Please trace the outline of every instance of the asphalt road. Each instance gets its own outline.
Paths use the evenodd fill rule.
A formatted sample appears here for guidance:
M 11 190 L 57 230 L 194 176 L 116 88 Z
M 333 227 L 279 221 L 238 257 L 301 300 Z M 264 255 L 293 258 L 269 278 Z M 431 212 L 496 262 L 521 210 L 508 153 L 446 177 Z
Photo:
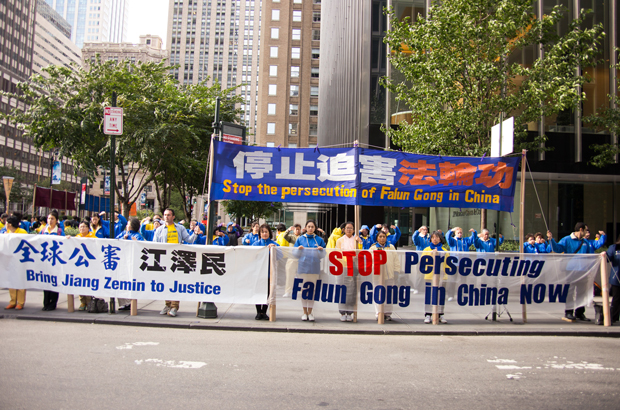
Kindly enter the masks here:
M 4 319 L 0 321 L 0 409 L 130 409 L 393 409 L 620 409 L 620 340 L 611 338 L 525 337 L 481 337 L 397 336 L 273 333 L 150 328 L 28 321 Z

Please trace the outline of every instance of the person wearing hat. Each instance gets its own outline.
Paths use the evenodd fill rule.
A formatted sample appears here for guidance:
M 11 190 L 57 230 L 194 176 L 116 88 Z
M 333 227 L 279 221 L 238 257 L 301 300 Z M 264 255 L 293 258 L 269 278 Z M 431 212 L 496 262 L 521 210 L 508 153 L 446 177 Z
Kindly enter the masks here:
M 226 229 L 226 233 L 229 239 L 228 247 L 229 246 L 238 246 L 238 239 L 240 235 L 238 231 L 238 227 L 239 228 L 235 222 L 229 222 L 227 225 Z
M 226 229 L 223 225 L 219 227 L 215 228 L 213 232 L 214 236 L 213 245 L 220 246 L 226 246 L 229 244 L 230 240 L 228 235 L 227 234 Z
M 366 225 L 362 225 L 359 231 L 359 237 L 362 241 L 362 247 L 364 250 L 368 250 L 374 243 L 371 236 L 370 235 L 370 228 Z
M 163 225 L 162 219 L 155 217 L 151 222 L 151 218 L 147 216 L 141 223 L 139 232 L 146 241 L 153 241 L 154 235 L 156 229 Z M 149 225 L 153 226 L 153 229 L 148 229 Z

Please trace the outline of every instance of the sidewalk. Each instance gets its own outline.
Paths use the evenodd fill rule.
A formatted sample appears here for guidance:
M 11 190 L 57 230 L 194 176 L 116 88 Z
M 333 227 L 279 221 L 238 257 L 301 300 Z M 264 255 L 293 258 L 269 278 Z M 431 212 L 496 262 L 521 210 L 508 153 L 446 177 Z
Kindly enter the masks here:
M 536 312 L 528 313 L 528 323 L 522 323 L 521 311 L 512 311 L 513 323 L 504 313 L 498 321 L 484 320 L 488 309 L 465 309 L 453 303 L 446 305 L 446 317 L 450 323 L 441 325 L 424 324 L 422 315 L 409 312 L 405 314 L 392 314 L 393 321 L 380 325 L 374 320 L 374 313 L 360 312 L 357 323 L 341 322 L 338 312 L 315 310 L 316 322 L 304 322 L 300 320 L 301 309 L 279 309 L 276 322 L 254 320 L 255 310 L 254 305 L 218 304 L 218 317 L 214 319 L 203 319 L 195 316 L 197 304 L 193 302 L 181 302 L 178 317 L 171 317 L 158 315 L 165 302 L 153 300 L 138 300 L 138 316 L 130 316 L 129 311 L 119 311 L 115 314 L 92 314 L 78 311 L 79 297 L 75 296 L 75 313 L 67 313 L 67 296 L 61 293 L 56 311 L 42 311 L 42 291 L 27 291 L 26 302 L 23 311 L 4 310 L 10 299 L 7 289 L 0 289 L 0 319 L 35 320 L 116 325 L 200 329 L 250 331 L 312 333 L 419 335 L 485 336 L 494 335 L 502 336 L 506 335 L 620 337 L 620 326 L 603 327 L 595 325 L 593 321 L 570 323 L 562 321 L 563 305 L 556 305 L 542 312 L 539 306 Z M 586 314 L 590 319 L 594 318 L 594 308 L 587 308 Z

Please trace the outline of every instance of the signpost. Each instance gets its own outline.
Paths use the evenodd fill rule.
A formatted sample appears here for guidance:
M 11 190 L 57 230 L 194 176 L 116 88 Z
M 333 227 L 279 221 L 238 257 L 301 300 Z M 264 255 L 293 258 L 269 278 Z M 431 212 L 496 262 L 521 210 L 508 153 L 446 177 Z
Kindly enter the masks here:
M 115 107 L 104 107 L 104 134 L 109 135 L 122 135 L 123 131 L 123 108 Z
M 6 201 L 6 208 L 5 212 L 9 213 L 9 200 L 10 194 L 14 180 L 14 177 L 7 176 L 3 176 L 3 180 L 5 193 Z

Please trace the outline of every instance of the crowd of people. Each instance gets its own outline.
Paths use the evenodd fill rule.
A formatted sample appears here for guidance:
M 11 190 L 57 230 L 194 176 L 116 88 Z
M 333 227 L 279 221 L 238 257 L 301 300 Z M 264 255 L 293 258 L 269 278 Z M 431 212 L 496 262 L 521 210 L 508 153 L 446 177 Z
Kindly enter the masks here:
M 286 280 L 283 298 L 290 297 L 295 277 L 303 277 L 303 284 L 311 282 L 315 285 L 321 272 L 321 261 L 326 255 L 325 249 L 356 250 L 395 250 L 401 235 L 399 227 L 395 225 L 377 224 L 372 226 L 362 225 L 357 232 L 353 222 L 347 222 L 334 229 L 329 236 L 311 219 L 303 226 L 296 224 L 288 228 L 283 223 L 277 226 L 275 236 L 268 224 L 253 223 L 247 233 L 234 222 L 218 225 L 212 232 L 213 244 L 217 246 L 282 246 L 295 248 L 293 256 L 286 261 Z M 207 243 L 205 224 L 196 220 L 191 220 L 189 228 L 175 221 L 174 209 L 165 209 L 163 216 L 157 214 L 139 221 L 136 217 L 128 220 L 121 214 L 115 212 L 114 233 L 116 239 L 168 243 L 203 245 Z M 94 213 L 80 221 L 77 217 L 60 219 L 57 211 L 51 211 L 46 218 L 33 218 L 29 221 L 17 212 L 0 215 L 0 234 L 26 234 L 33 232 L 44 235 L 65 236 L 65 226 L 77 227 L 80 232 L 75 237 L 88 238 L 108 238 L 111 227 L 110 222 L 104 218 L 106 212 Z M 501 234 L 495 239 L 486 228 L 479 235 L 475 229 L 469 229 L 470 235 L 465 237 L 463 228 L 457 227 L 449 229 L 445 234 L 439 229 L 431 233 L 427 226 L 421 226 L 413 233 L 412 242 L 416 250 L 424 252 L 468 252 L 472 246 L 478 252 L 495 252 L 505 239 Z M 593 253 L 606 243 L 605 231 L 598 231 L 594 238 L 590 238 L 590 231 L 582 221 L 575 225 L 574 232 L 556 242 L 550 230 L 544 235 L 540 232 L 525 235 L 524 253 L 550 253 L 583 254 Z M 606 251 L 612 266 L 610 283 L 612 296 L 611 315 L 613 321 L 618 321 L 620 313 L 620 281 L 617 276 L 620 265 L 620 252 L 615 249 L 620 242 L 620 238 Z M 401 268 L 397 253 L 388 253 L 388 260 L 382 267 L 381 277 L 386 285 L 392 284 Z M 346 296 L 347 303 L 339 305 L 340 321 L 353 322 L 355 294 Z M 22 289 L 10 289 L 10 303 L 5 309 L 23 309 L 26 291 Z M 585 315 L 585 306 L 574 309 L 566 309 L 564 319 L 568 321 L 590 321 Z M 314 299 L 302 299 L 302 321 L 314 321 L 313 307 Z M 58 299 L 58 292 L 44 291 L 43 310 L 55 310 Z M 167 300 L 160 314 L 174 317 L 178 314 L 179 302 Z M 337 279 L 346 286 L 348 292 L 355 292 L 354 277 L 342 275 Z M 384 303 L 382 313 L 379 306 L 375 306 L 376 315 L 383 314 L 385 320 L 391 321 L 392 306 Z M 266 304 L 256 305 L 256 320 L 268 319 Z M 90 300 L 90 296 L 81 295 L 79 310 L 85 311 Z M 130 310 L 130 300 L 119 299 L 119 310 Z M 425 307 L 424 323 L 431 323 L 431 306 Z M 441 305 L 439 311 L 440 323 L 447 323 Z M 424 274 L 424 281 L 430 282 L 434 275 L 433 271 Z M 591 291 L 581 286 L 577 286 L 578 291 Z M 311 252 L 302 252 L 303 249 L 316 249 Z M 455 291 L 448 289 L 448 295 Z M 413 292 L 418 293 L 414 286 Z

